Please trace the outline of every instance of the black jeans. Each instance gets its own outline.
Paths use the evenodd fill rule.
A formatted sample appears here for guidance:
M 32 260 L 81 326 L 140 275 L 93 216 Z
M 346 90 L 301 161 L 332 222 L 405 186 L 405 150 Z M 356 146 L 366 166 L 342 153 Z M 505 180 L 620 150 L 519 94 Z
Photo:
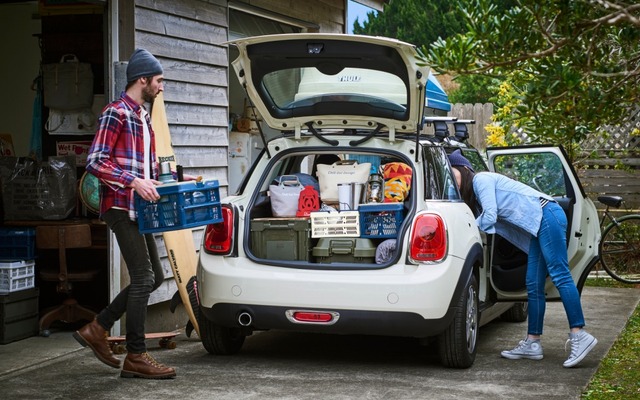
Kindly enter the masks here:
M 146 348 L 144 336 L 148 301 L 151 293 L 161 285 L 164 278 L 164 272 L 160 260 L 156 244 L 152 234 L 140 234 L 136 221 L 131 221 L 126 210 L 111 209 L 102 216 L 103 219 L 114 233 L 127 267 L 131 283 L 121 291 L 106 308 L 98 314 L 97 321 L 108 331 L 114 324 L 126 311 L 126 340 L 128 352 L 137 354 L 146 352 Z

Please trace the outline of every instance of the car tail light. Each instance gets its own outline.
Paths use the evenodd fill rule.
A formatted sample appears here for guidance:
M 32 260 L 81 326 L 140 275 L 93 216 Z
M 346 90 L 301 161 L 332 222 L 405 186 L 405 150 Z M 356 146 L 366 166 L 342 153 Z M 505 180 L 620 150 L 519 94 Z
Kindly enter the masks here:
M 204 249 L 207 253 L 219 255 L 225 255 L 230 253 L 233 249 L 234 225 L 234 214 L 232 208 L 227 206 L 222 206 L 222 210 L 223 221 L 219 223 L 207 225 L 204 236 Z
M 423 262 L 433 262 L 442 260 L 445 256 L 447 251 L 447 236 L 444 221 L 439 215 L 426 213 L 418 215 L 415 219 L 412 229 L 410 239 L 410 256 L 414 261 Z

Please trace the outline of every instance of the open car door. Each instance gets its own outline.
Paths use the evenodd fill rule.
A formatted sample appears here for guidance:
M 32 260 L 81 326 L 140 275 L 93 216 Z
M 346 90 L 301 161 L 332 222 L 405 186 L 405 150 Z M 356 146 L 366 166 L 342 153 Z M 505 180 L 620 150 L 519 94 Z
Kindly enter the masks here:
M 568 262 L 573 279 L 580 291 L 589 272 L 598 259 L 598 244 L 600 237 L 597 211 L 594 204 L 586 195 L 576 173 L 563 148 L 546 146 L 523 146 L 517 147 L 487 149 L 488 165 L 491 171 L 497 172 L 524 183 L 539 191 L 553 196 L 566 213 L 568 222 L 567 239 Z M 525 280 L 527 264 L 527 255 L 498 235 L 488 235 L 488 244 L 491 248 L 490 255 L 490 282 L 497 292 L 499 300 L 527 299 Z M 548 277 L 546 284 L 547 299 L 558 299 L 560 295 Z

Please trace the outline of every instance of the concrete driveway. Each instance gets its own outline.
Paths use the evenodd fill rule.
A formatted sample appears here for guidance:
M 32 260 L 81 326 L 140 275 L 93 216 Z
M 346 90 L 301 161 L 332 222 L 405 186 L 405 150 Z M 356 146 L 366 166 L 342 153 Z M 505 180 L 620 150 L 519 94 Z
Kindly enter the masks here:
M 119 378 L 119 372 L 98 362 L 89 350 L 80 348 L 71 337 L 70 332 L 55 333 L 49 338 L 34 337 L 0 347 L 0 392 L 5 399 L 233 399 L 512 399 L 579 399 L 582 392 L 640 300 L 640 289 L 585 288 L 582 297 L 589 330 L 598 338 L 599 344 L 577 368 L 563 369 L 562 363 L 566 357 L 564 349 L 568 328 L 561 303 L 549 303 L 543 340 L 545 358 L 541 361 L 501 359 L 498 352 L 516 344 L 526 333 L 526 323 L 515 324 L 496 321 L 481 328 L 477 360 L 473 367 L 465 370 L 446 369 L 440 366 L 432 347 L 422 348 L 412 339 L 263 332 L 250 337 L 239 355 L 227 357 L 209 356 L 197 339 L 178 336 L 178 348 L 174 350 L 159 349 L 150 341 L 150 351 L 160 362 L 177 367 L 178 377 L 172 380 L 158 381 Z

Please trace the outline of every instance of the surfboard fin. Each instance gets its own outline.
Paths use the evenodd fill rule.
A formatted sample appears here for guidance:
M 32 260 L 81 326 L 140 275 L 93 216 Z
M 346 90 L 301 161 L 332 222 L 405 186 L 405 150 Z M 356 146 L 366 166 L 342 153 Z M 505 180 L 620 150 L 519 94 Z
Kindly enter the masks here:
M 179 291 L 176 291 L 173 296 L 170 303 L 170 311 L 173 313 L 175 313 L 175 311 L 178 305 L 183 303 L 182 302 L 182 301 Z
M 194 327 L 191 321 L 189 320 L 186 325 L 185 330 L 186 335 L 190 338 L 192 333 L 194 329 Z

